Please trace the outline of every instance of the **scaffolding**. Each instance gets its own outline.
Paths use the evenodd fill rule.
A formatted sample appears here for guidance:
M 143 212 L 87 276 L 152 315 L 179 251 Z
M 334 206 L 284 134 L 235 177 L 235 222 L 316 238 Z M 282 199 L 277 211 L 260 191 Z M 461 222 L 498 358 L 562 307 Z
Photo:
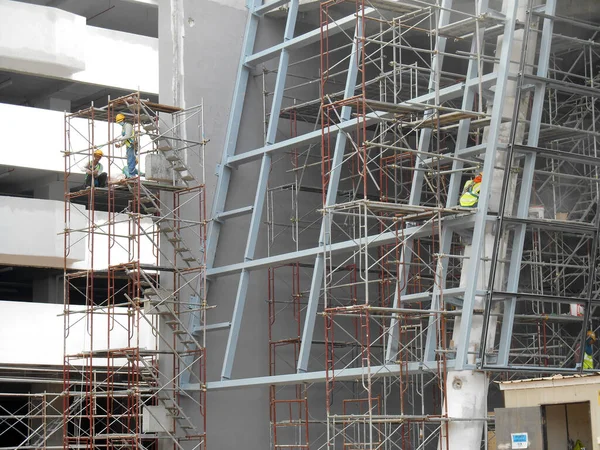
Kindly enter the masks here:
M 546 374 L 581 372 L 586 330 L 598 331 L 598 168 L 598 18 L 586 15 L 586 10 L 568 10 L 556 0 L 322 1 L 314 11 L 298 2 L 252 2 L 213 210 L 223 219 L 237 218 L 234 226 L 226 220 L 210 223 L 208 277 L 240 275 L 220 379 L 207 385 L 221 390 L 250 384 L 270 386 L 271 447 L 363 449 L 481 448 L 493 434 L 494 380 Z M 269 371 L 250 380 L 235 376 L 234 363 L 247 298 L 264 291 L 249 282 L 253 271 L 267 270 Z M 262 144 L 254 149 L 243 148 L 237 142 L 242 111 L 253 110 L 250 78 L 261 90 L 264 116 Z M 244 253 L 227 264 L 215 265 L 219 236 L 232 227 L 248 233 Z M 285 17 L 286 25 L 281 44 L 255 49 L 256 33 L 265 15 Z M 249 205 L 227 210 L 230 193 L 239 194 L 238 176 L 256 178 L 255 200 Z M 464 184 L 482 172 L 481 193 L 476 208 L 458 206 Z M 280 405 L 305 409 L 307 413 L 274 414 L 273 405 Z M 295 31 L 300 12 L 311 30 Z M 266 228 L 266 248 L 260 247 L 256 236 Z M 279 431 L 285 425 L 294 430 L 283 438 Z M 247 166 L 260 161 L 258 175 Z M 477 392 L 476 400 L 467 400 L 465 392 Z
M 62 449 L 62 396 L 60 392 L 41 392 L 37 393 L 11 392 L 0 393 L 0 438 L 3 442 L 0 446 L 3 450 L 14 450 L 18 449 L 27 450 L 42 449 L 47 450 Z M 23 381 L 27 381 L 24 377 Z
M 64 384 L 62 430 L 64 448 L 132 448 L 157 449 L 167 442 L 175 448 L 206 449 L 205 333 L 206 299 L 205 257 L 206 213 L 203 164 L 206 141 L 203 133 L 203 105 L 185 109 L 149 102 L 135 93 L 109 101 L 105 108 L 91 107 L 65 116 L 65 221 Z M 126 156 L 114 124 L 116 114 L 123 114 L 135 133 L 131 145 L 141 166 L 145 165 L 145 175 L 123 177 Z M 92 182 L 80 187 L 72 187 L 81 177 L 81 166 L 87 164 L 96 149 L 103 150 L 108 182 L 104 188 Z M 69 266 L 69 251 L 76 245 L 86 245 L 88 256 L 84 267 Z M 200 387 L 191 393 L 185 387 L 194 382 Z

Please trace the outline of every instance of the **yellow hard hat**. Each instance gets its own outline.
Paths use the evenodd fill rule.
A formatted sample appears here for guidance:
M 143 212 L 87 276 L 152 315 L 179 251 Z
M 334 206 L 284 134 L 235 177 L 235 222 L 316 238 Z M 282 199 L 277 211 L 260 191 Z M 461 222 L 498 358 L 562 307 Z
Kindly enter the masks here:
M 594 332 L 595 331 L 589 330 L 587 333 L 587 337 L 593 339 L 591 340 L 596 341 L 596 336 Z
M 93 153 L 94 156 L 98 156 L 102 157 L 103 155 L 103 154 L 102 150 L 98 149 L 96 149 Z
M 115 119 L 117 123 L 119 123 L 125 120 L 125 115 L 121 113 L 120 113 L 116 115 Z

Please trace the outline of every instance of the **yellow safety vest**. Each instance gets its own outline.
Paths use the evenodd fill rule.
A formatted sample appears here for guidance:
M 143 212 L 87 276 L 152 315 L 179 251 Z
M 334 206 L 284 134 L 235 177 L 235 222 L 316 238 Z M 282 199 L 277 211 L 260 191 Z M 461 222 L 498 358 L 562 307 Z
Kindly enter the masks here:
M 592 369 L 594 368 L 594 364 L 592 355 L 590 355 L 584 352 L 583 367 L 585 369 Z
M 132 123 L 132 136 L 129 138 L 124 140 L 126 147 L 133 147 L 135 144 L 135 127 Z M 122 129 L 121 136 L 124 136 L 125 134 L 125 125 L 122 125 Z
M 477 206 L 480 192 L 481 182 L 477 183 L 470 179 L 465 185 L 463 192 L 460 198 L 460 206 L 465 207 L 473 207 Z

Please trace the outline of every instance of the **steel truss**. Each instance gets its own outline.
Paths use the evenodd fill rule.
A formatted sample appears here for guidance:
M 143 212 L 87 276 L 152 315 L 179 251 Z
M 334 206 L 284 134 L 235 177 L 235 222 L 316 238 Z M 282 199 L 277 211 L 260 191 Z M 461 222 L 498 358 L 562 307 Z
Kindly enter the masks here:
M 64 385 L 62 429 L 64 448 L 134 448 L 155 449 L 167 442 L 177 449 L 206 449 L 206 414 L 204 326 L 207 307 L 205 299 L 205 219 L 203 106 L 186 110 L 145 101 L 137 93 L 109 101 L 105 108 L 90 108 L 65 116 L 65 336 Z M 124 114 L 135 130 L 135 147 L 139 160 L 145 157 L 147 177 L 117 178 L 124 164 L 121 151 L 115 147 L 114 118 L 119 113 Z M 93 151 L 100 147 L 104 150 L 109 186 L 68 189 L 81 164 L 91 159 Z M 89 257 L 85 270 L 73 270 L 68 264 L 69 251 L 82 240 L 87 247 Z M 186 392 L 183 387 L 191 382 L 199 386 L 196 392 Z M 83 148 L 75 146 L 75 136 L 84 137 Z
M 488 419 L 486 397 L 489 373 L 517 377 L 527 373 L 580 372 L 585 330 L 598 328 L 594 301 L 597 296 L 598 223 L 597 88 L 598 26 L 557 8 L 557 1 L 472 1 L 468 9 L 449 0 L 437 2 L 329 1 L 320 3 L 318 27 L 304 33 L 293 33 L 299 2 L 252 2 L 213 210 L 217 219 L 248 216 L 246 251 L 232 264 L 215 266 L 219 237 L 228 220 L 213 221 L 208 236 L 208 277 L 240 274 L 220 381 L 208 382 L 208 390 L 248 386 L 287 386 L 286 405 L 305 400 L 311 413 L 295 415 L 296 441 L 271 443 L 305 449 L 304 426 L 310 429 L 310 448 L 456 448 L 455 436 L 470 436 L 464 448 L 478 448 Z M 236 378 L 233 368 L 252 273 L 269 269 L 269 349 L 284 341 L 291 350 L 270 355 L 287 369 L 252 379 Z M 261 73 L 266 128 L 263 147 L 238 149 L 237 139 L 251 70 L 264 63 Z M 228 211 L 225 207 L 235 169 L 241 172 L 260 160 L 254 204 Z M 255 36 L 263 15 L 287 3 L 286 30 L 280 45 L 255 50 Z M 484 177 L 477 209 L 457 207 L 464 181 L 481 171 Z M 470 417 L 459 411 L 462 383 L 479 383 L 480 399 Z M 268 244 L 266 251 L 256 250 L 266 200 Z M 273 333 L 273 318 L 288 320 L 287 335 Z M 324 382 L 327 396 L 326 417 L 316 407 Z M 318 63 L 319 79 L 305 75 L 301 67 Z M 317 214 L 314 198 L 321 195 Z

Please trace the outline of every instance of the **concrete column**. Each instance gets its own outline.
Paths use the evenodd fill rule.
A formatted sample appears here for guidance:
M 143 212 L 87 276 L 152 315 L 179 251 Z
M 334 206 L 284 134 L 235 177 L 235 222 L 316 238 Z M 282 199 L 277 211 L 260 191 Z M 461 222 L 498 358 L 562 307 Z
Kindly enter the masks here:
M 62 112 L 66 111 L 67 112 L 71 112 L 71 101 L 69 100 L 51 96 L 39 100 L 34 102 L 33 105 L 34 107 L 56 111 Z
M 47 183 L 38 185 L 34 187 L 34 198 L 50 200 L 56 200 L 60 201 L 64 200 L 64 181 L 53 181 Z
M 33 302 L 59 304 L 63 303 L 63 286 L 62 277 L 57 275 L 52 274 L 35 280 L 33 282 Z

